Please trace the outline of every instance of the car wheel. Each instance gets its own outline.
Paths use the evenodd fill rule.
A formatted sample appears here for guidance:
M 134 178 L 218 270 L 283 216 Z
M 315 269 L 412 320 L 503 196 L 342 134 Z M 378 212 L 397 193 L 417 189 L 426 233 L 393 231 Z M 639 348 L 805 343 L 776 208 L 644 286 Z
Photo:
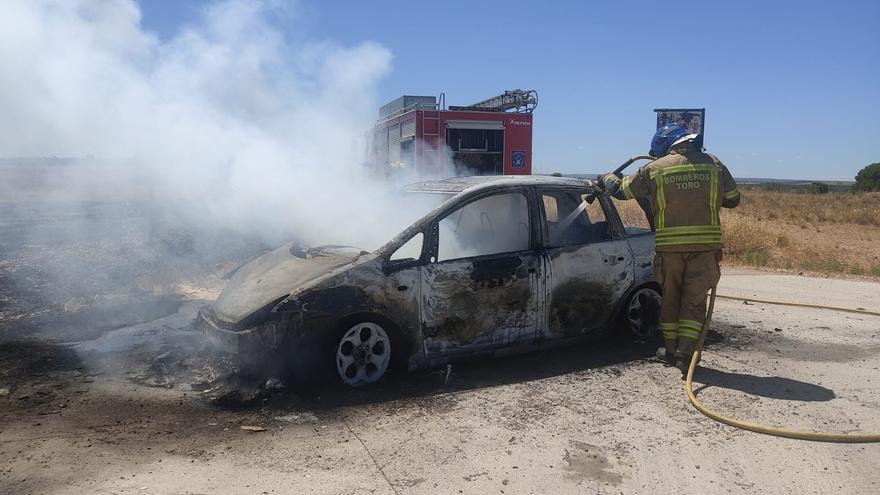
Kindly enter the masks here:
M 650 287 L 642 287 L 635 291 L 630 297 L 625 307 L 624 323 L 634 337 L 644 340 L 652 340 L 660 338 L 660 316 L 661 296 L 657 291 Z
M 362 322 L 352 326 L 343 332 L 336 346 L 336 366 L 337 374 L 344 384 L 353 387 L 361 386 L 376 382 L 384 376 L 389 366 L 392 351 L 391 340 L 388 333 L 380 324 L 373 322 Z

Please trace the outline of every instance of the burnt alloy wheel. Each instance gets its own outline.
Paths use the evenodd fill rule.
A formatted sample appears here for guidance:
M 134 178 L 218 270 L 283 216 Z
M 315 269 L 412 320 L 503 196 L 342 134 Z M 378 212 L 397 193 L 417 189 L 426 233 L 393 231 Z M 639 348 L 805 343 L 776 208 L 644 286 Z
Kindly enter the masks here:
M 637 338 L 644 340 L 652 340 L 660 338 L 660 314 L 661 296 L 657 291 L 650 287 L 642 287 L 635 291 L 630 297 L 625 308 L 624 322 L 632 335 Z
M 389 366 L 392 350 L 390 337 L 382 326 L 373 322 L 362 322 L 352 326 L 344 332 L 336 347 L 336 366 L 337 374 L 344 384 L 353 387 L 361 386 L 376 382 L 383 377 Z

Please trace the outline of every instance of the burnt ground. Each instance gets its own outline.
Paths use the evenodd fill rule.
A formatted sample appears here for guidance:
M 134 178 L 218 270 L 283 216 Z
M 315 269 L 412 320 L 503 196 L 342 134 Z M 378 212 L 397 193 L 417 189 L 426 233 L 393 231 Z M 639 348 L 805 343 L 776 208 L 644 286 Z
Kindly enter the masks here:
M 202 229 L 181 223 L 170 213 L 159 213 L 145 203 L 104 201 L 86 202 L 59 201 L 43 203 L 0 203 L 0 339 L 39 337 L 53 340 L 72 341 L 95 338 L 112 329 L 152 320 L 175 312 L 184 300 L 200 296 L 198 290 L 216 291 L 222 284 L 222 276 L 246 260 L 265 250 L 267 246 L 228 232 Z
M 263 248 L 230 236 L 227 248 L 205 254 L 199 244 L 208 234 L 193 233 L 163 221 L 146 230 L 137 208 L 121 210 L 115 205 L 109 211 L 124 211 L 117 223 L 112 215 L 64 216 L 69 209 L 3 210 L 0 268 L 0 493 L 630 493 L 634 492 L 781 493 L 876 493 L 880 452 L 876 446 L 807 443 L 755 435 L 712 422 L 688 406 L 677 371 L 653 362 L 650 344 L 612 341 L 506 358 L 454 364 L 447 380 L 445 370 L 390 378 L 373 387 L 351 390 L 334 387 L 291 388 L 273 381 L 247 403 L 216 400 L 232 366 L 205 350 L 200 335 L 189 327 L 198 307 L 222 287 L 224 274 Z M 847 432 L 880 430 L 880 393 L 875 382 L 880 361 L 879 322 L 863 316 L 719 301 L 712 343 L 697 374 L 699 397 L 712 407 L 744 419 L 799 428 Z M 878 286 L 804 278 L 786 293 L 811 303 L 828 299 L 820 287 L 835 282 L 835 293 L 861 294 L 863 307 Z M 772 275 L 727 273 L 725 290 L 761 295 Z

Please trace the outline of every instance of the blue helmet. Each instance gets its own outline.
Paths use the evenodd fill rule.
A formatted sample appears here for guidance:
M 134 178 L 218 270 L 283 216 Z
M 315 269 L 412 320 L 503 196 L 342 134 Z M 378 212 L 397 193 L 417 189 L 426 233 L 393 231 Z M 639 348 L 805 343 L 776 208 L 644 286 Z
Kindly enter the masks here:
M 673 144 L 682 137 L 688 135 L 688 131 L 681 125 L 673 122 L 660 127 L 656 132 L 652 140 L 649 155 L 656 158 L 662 157 L 666 155 Z

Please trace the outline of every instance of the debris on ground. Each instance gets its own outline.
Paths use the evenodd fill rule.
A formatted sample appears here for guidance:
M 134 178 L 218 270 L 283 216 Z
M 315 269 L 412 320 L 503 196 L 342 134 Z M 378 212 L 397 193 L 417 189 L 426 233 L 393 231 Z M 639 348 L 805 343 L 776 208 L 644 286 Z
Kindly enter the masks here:
M 232 358 L 226 354 L 214 352 L 203 341 L 201 333 L 188 328 L 168 329 L 160 334 L 151 336 L 150 342 L 129 350 L 124 358 L 127 363 L 129 379 L 135 383 L 151 387 L 179 390 L 185 392 L 196 392 L 214 403 L 231 405 L 252 403 L 284 388 L 284 382 L 278 378 L 265 379 L 243 375 Z
M 280 416 L 273 417 L 274 420 L 283 422 L 297 424 L 314 423 L 319 421 L 318 417 L 314 413 L 306 411 L 296 413 L 291 413 Z
M 281 379 L 272 377 L 267 380 L 264 385 L 263 388 L 268 391 L 276 391 L 285 388 L 285 384 Z

